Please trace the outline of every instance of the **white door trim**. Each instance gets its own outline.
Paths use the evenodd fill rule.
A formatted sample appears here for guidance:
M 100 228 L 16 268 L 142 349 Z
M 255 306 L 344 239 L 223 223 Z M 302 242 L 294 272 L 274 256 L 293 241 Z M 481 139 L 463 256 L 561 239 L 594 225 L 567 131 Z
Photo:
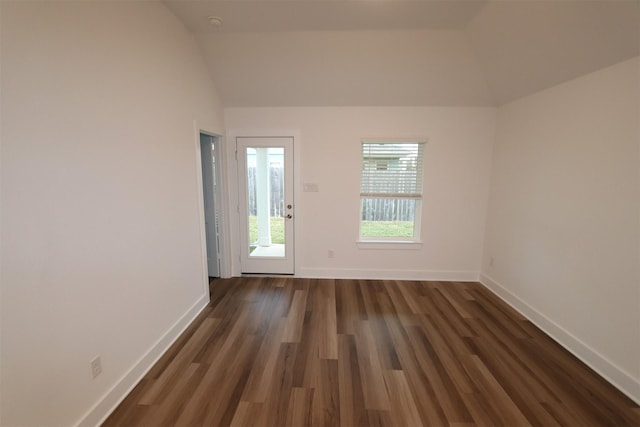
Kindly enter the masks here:
M 229 259 L 231 277 L 238 277 L 242 275 L 240 262 L 241 252 L 241 240 L 239 212 L 239 201 L 238 164 L 236 158 L 236 140 L 240 137 L 264 137 L 268 138 L 289 137 L 293 138 L 294 154 L 293 162 L 294 174 L 294 198 L 296 202 L 297 212 L 299 212 L 301 197 L 300 171 L 301 145 L 300 131 L 289 129 L 228 129 L 225 139 L 230 142 L 226 153 L 227 167 L 224 173 L 228 180 L 226 191 L 228 198 L 229 240 Z M 299 257 L 301 240 L 300 233 L 301 217 L 294 216 L 294 226 L 296 230 L 294 237 L 294 273 L 299 271 Z
M 236 137 L 238 166 L 239 200 L 240 200 L 239 211 L 241 245 L 241 270 L 243 274 L 282 274 L 293 275 L 295 267 L 294 261 L 295 255 L 295 226 L 294 217 L 295 209 L 293 157 L 294 153 L 293 137 Z M 247 188 L 248 182 L 247 175 L 249 170 L 248 153 L 255 148 L 257 158 L 263 153 L 262 162 L 257 160 L 258 171 L 262 170 L 268 177 L 269 163 L 267 151 L 259 150 L 273 147 L 282 149 L 284 154 L 283 160 L 284 174 L 283 215 L 285 244 L 271 243 L 271 236 L 267 229 L 262 229 L 264 234 L 259 233 L 256 246 L 250 249 L 249 244 L 249 224 L 248 195 Z M 270 196 L 271 190 L 268 190 L 268 181 L 260 180 L 256 178 L 255 184 L 264 183 L 264 189 L 257 189 L 258 223 L 264 220 L 263 227 L 268 227 L 271 215 L 268 211 L 262 212 L 268 217 L 261 217 L 259 209 L 269 207 L 268 199 L 262 199 L 264 203 L 260 203 L 260 196 Z
M 225 278 L 231 277 L 231 273 L 232 269 L 230 256 L 231 252 L 229 241 L 230 232 L 229 215 L 228 181 L 229 165 L 227 159 L 228 148 L 226 142 L 225 137 L 219 134 L 200 128 L 194 119 L 194 136 L 196 150 L 198 209 L 199 228 L 201 239 L 202 268 L 203 286 L 207 296 L 209 291 L 207 260 L 204 202 L 202 168 L 201 159 L 200 134 L 210 135 L 216 139 L 216 147 L 220 152 L 217 158 L 219 163 L 218 174 L 219 181 L 217 206 L 216 208 L 219 212 L 219 245 L 218 249 L 220 257 L 220 277 Z

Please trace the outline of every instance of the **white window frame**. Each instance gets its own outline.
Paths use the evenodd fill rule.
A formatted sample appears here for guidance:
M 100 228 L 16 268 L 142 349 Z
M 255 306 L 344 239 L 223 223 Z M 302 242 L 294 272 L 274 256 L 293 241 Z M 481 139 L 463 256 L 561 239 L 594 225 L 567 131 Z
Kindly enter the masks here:
M 405 249 L 418 249 L 422 247 L 421 236 L 422 206 L 424 191 L 424 171 L 425 155 L 427 138 L 361 138 L 360 160 L 361 168 L 360 184 L 361 188 L 358 215 L 359 213 L 358 239 L 357 243 L 360 248 L 369 249 L 385 249 L 393 245 L 398 245 Z M 394 199 L 410 199 L 415 201 L 413 228 L 413 236 L 408 237 L 394 236 L 387 237 L 367 236 L 362 236 L 362 200 L 365 198 L 371 198 L 373 193 L 363 193 L 363 175 L 362 168 L 365 157 L 363 152 L 365 144 L 420 144 L 421 146 L 418 151 L 421 157 L 418 163 L 421 168 L 421 172 L 422 176 L 418 186 L 420 195 L 414 194 L 408 197 L 399 196 L 392 193 L 387 194 L 375 194 L 374 197 Z

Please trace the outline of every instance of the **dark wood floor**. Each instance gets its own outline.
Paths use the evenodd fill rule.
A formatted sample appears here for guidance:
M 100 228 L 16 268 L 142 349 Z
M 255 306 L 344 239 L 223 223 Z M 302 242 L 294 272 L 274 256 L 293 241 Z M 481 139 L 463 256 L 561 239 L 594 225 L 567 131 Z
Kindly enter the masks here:
M 640 412 L 637 406 L 478 283 L 324 280 L 263 277 L 226 279 L 213 282 L 211 304 L 105 422 L 105 426 L 221 425 L 246 426 L 503 426 L 640 426 Z

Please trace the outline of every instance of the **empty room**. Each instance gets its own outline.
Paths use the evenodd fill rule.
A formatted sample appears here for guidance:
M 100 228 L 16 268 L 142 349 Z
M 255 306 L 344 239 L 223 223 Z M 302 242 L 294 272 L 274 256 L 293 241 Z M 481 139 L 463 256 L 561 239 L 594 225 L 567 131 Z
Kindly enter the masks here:
M 619 426 L 640 426 L 640 3 L 636 0 L 94 0 L 0 1 L 0 426 Z

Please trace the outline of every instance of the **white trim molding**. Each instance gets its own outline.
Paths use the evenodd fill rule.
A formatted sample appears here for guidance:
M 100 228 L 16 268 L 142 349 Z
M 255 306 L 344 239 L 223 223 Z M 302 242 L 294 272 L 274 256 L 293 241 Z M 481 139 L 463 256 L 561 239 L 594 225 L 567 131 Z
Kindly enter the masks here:
M 407 280 L 430 281 L 477 281 L 479 276 L 479 271 L 450 271 L 428 270 L 384 269 L 386 270 L 369 269 L 329 268 L 318 268 L 300 267 L 295 277 L 318 278 L 349 279 L 378 280 Z
M 128 395 L 155 364 L 196 318 L 209 303 L 209 297 L 206 293 L 200 297 L 185 314 L 173 324 L 125 374 L 121 377 L 77 423 L 75 427 L 94 426 L 101 425 L 106 419 Z
M 485 274 L 480 274 L 480 281 L 483 285 L 521 314 L 579 359 L 591 368 L 635 402 L 640 404 L 640 381 L 620 368 L 575 336 L 539 311 L 511 292 L 504 286 Z

